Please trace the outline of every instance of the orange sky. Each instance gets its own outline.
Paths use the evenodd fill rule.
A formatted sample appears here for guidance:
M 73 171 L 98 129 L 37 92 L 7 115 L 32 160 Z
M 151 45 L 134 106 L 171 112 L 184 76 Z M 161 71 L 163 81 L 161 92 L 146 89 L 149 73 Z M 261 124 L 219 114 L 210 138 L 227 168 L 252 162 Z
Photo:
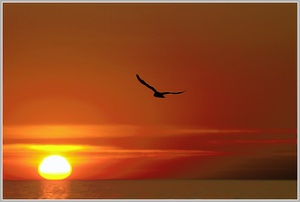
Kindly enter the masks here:
M 156 4 L 136 3 L 51 4 L 47 3 L 3 3 L 3 179 L 39 179 L 37 165 L 45 155 L 55 153 L 64 154 L 71 162 L 74 171 L 69 179 L 136 178 L 199 178 L 296 179 L 297 131 L 297 3 L 261 3 L 257 4 L 235 3 Z M 147 82 L 163 91 L 188 91 L 180 95 L 171 95 L 164 99 L 154 98 L 151 91 L 139 83 L 135 77 L 137 73 Z M 28 175 L 20 175 L 20 169 L 24 170 Z

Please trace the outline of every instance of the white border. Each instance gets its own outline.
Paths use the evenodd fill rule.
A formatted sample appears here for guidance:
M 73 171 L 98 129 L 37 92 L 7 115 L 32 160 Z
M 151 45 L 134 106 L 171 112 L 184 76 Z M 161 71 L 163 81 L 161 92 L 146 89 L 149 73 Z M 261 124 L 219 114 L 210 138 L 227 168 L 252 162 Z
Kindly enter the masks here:
M 257 0 L 255 1 L 247 0 L 243 1 L 239 0 L 233 0 L 229 1 L 223 0 L 207 0 L 203 1 L 199 0 L 145 0 L 144 1 L 138 0 L 102 0 L 104 1 L 96 0 L 91 0 L 87 1 L 79 0 L 68 1 L 50 0 L 46 1 L 36 0 L 26 1 L 18 0 L 4 1 L 0 0 L 1 4 L 0 6 L 1 18 L 0 26 L 1 28 L 1 53 L 0 57 L 1 65 L 1 94 L 0 98 L 1 104 L 1 113 L 0 117 L 1 125 L 1 146 L 0 144 L 1 152 L 0 160 L 1 162 L 1 174 L 0 178 L 1 180 L 0 184 L 1 190 L 1 196 L 0 200 L 7 201 L 17 201 L 19 200 L 3 199 L 3 167 L 2 163 L 3 155 L 3 117 L 3 4 L 6 3 L 180 3 L 184 4 L 189 3 L 297 3 L 297 66 L 297 140 L 297 154 L 299 154 L 299 132 L 299 87 L 299 48 L 299 1 L 266 0 L 262 1 Z M 183 202 L 192 201 L 237 201 L 233 199 L 223 199 L 219 200 L 215 199 L 148 199 L 144 200 L 140 199 L 113 199 L 109 200 L 105 199 L 84 199 L 80 200 L 76 199 L 66 199 L 57 201 L 61 201 L 99 201 L 160 201 L 185 201 Z M 238 201 L 298 201 L 299 197 L 299 155 L 297 157 L 298 172 L 297 181 L 297 200 L 291 199 L 285 200 L 279 199 L 275 200 L 271 199 L 260 200 L 250 199 L 238 199 Z M 33 199 L 22 199 L 22 201 L 33 201 Z M 42 200 L 45 201 L 54 201 L 52 200 Z

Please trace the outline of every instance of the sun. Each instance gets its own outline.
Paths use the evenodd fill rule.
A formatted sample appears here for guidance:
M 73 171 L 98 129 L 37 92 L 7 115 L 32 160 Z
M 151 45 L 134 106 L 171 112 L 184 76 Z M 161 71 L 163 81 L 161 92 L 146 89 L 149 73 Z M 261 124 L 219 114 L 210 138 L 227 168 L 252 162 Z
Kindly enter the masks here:
M 43 159 L 38 168 L 38 171 L 40 175 L 44 178 L 48 180 L 61 180 L 66 178 L 71 174 L 72 170 L 72 168 L 67 159 L 59 155 L 52 155 Z

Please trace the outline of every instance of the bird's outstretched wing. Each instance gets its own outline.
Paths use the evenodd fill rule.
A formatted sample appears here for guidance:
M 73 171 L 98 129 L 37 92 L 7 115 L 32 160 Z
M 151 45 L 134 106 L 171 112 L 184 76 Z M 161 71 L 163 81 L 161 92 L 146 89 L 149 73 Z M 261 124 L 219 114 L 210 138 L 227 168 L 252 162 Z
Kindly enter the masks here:
M 167 94 L 180 94 L 184 92 L 186 92 L 186 89 L 185 91 L 175 92 L 161 92 L 161 94 L 164 94 L 162 95 Z
M 145 81 L 140 78 L 138 74 L 136 74 L 137 79 L 144 85 L 149 88 L 155 92 L 158 92 L 155 88 L 146 83 Z

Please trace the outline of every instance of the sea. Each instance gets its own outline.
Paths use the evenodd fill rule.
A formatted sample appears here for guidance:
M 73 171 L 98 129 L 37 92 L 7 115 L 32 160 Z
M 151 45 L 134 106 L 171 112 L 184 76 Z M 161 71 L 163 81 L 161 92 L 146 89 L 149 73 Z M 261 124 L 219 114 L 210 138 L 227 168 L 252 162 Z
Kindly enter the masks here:
M 54 181 L 50 180 L 46 181 L 30 180 L 4 180 L 2 183 L 2 199 L 82 199 L 106 199 L 110 200 L 115 199 L 198 199 L 275 199 L 297 199 L 297 180 L 66 180 Z

